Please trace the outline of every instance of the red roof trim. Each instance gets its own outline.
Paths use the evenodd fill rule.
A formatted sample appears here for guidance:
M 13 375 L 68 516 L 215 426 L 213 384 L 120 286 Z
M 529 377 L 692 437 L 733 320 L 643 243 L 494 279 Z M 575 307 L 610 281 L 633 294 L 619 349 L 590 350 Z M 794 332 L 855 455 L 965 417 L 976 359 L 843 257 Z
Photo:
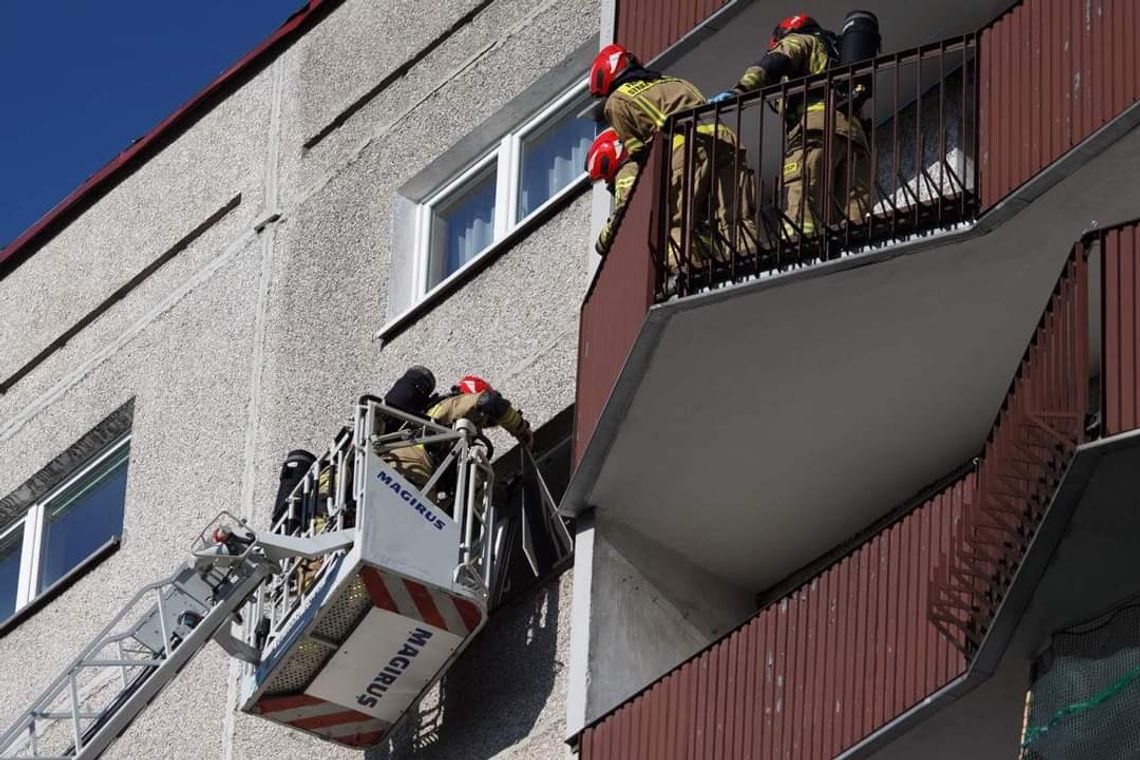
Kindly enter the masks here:
M 276 56 L 343 2 L 343 0 L 309 0 L 306 5 L 294 13 L 269 37 L 225 71 L 172 114 L 119 154 L 0 251 L 0 279 L 11 272 L 67 226 L 71 221 L 105 195 L 152 157 L 186 131 L 219 102 L 274 60 Z

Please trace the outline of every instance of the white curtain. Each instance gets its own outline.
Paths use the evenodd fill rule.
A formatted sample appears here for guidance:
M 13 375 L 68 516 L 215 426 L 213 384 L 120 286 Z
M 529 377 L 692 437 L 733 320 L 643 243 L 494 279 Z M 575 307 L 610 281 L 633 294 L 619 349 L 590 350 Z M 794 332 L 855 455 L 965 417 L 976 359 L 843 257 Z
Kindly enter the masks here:
M 525 140 L 522 147 L 521 170 L 518 210 L 518 220 L 523 219 L 563 188 L 569 184 L 583 172 L 586 155 L 595 133 L 594 123 L 568 114 L 552 127 L 543 131 L 533 139 Z
M 493 169 L 489 174 L 461 193 L 459 197 L 437 210 L 432 225 L 432 247 L 428 287 L 432 287 L 448 277 L 492 243 L 494 238 L 496 178 Z

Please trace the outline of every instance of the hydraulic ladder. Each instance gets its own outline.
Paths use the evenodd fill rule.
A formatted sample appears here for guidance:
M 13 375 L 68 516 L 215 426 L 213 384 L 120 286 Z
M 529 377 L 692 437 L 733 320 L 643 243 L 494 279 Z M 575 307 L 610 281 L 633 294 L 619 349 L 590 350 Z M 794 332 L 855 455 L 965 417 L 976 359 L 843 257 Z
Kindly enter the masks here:
M 83 651 L 0 738 L 0 758 L 97 758 L 212 638 L 230 654 L 246 660 L 256 658 L 256 651 L 232 635 L 228 626 L 265 579 L 280 571 L 282 560 L 299 557 L 314 558 L 352 542 L 352 535 L 327 535 L 304 539 L 251 532 L 225 511 L 213 519 L 191 547 L 191 559 L 170 576 L 142 587 Z

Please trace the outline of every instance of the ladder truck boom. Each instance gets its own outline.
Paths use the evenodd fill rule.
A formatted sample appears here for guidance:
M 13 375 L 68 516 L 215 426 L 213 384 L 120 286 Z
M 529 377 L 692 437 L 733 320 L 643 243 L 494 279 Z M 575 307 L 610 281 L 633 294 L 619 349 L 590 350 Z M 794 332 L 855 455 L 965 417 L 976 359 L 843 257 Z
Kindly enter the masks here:
M 226 628 L 260 585 L 280 568 L 280 561 L 296 552 L 313 557 L 352 542 L 350 533 L 333 542 L 327 537 L 300 542 L 287 536 L 258 535 L 241 528 L 238 520 L 223 512 L 210 522 L 191 549 L 192 558 L 171 575 L 141 588 L 83 651 L 0 738 L 0 756 L 16 758 L 96 758 L 213 637 L 225 648 L 248 655 Z

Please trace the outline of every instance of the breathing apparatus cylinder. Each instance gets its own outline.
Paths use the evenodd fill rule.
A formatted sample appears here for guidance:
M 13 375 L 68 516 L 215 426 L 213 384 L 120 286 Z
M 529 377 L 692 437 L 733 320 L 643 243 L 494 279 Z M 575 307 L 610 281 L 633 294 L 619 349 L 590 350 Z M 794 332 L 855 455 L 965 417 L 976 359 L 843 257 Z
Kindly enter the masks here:
M 303 478 L 311 466 L 316 460 L 316 456 L 305 450 L 298 449 L 289 452 L 281 467 L 278 491 L 275 499 L 272 520 L 274 524 L 285 514 L 289 495 Z
M 430 404 L 432 394 L 435 389 L 436 381 L 432 371 L 420 365 L 416 365 L 409 368 L 393 385 L 384 397 L 385 404 L 410 414 L 421 416 L 425 415 Z
M 880 52 L 881 38 L 877 16 L 869 11 L 856 10 L 848 13 L 845 19 L 840 36 L 838 65 L 842 67 L 861 62 L 874 57 Z M 849 95 L 857 108 L 870 95 L 873 84 L 873 76 L 868 74 L 854 78 L 854 86 Z
M 881 47 L 881 40 L 878 18 L 870 11 L 850 11 L 845 18 L 840 36 L 839 66 L 844 66 L 856 63 L 877 56 Z

